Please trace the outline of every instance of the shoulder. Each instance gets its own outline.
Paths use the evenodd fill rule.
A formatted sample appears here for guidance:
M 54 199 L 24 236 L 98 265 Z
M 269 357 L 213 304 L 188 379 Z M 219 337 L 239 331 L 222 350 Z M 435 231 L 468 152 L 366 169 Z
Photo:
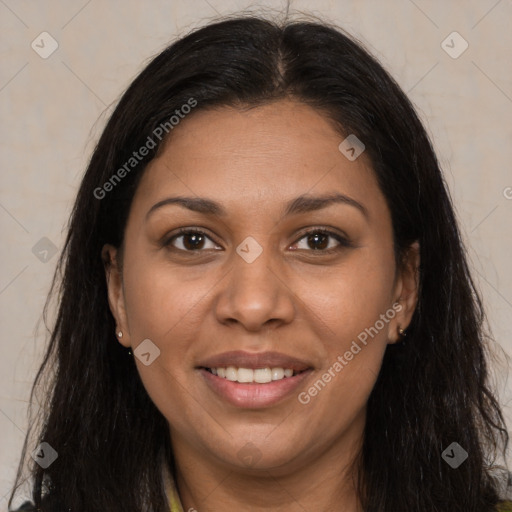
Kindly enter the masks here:
M 54 500 L 43 499 L 42 508 L 36 507 L 32 502 L 28 501 L 24 502 L 19 508 L 15 509 L 9 510 L 9 512 L 64 512 L 64 509 L 57 504 Z
M 37 512 L 37 510 L 34 505 L 30 502 L 26 501 L 28 502 L 23 503 L 23 504 L 20 508 L 12 510 L 12 512 Z

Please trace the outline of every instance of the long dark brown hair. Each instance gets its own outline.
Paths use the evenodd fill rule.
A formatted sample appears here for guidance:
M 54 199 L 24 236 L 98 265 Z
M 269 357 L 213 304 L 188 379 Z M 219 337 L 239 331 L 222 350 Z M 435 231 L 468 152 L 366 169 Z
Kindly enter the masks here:
M 30 469 L 33 502 L 42 510 L 130 512 L 164 511 L 167 507 L 160 467 L 166 463 L 174 476 L 175 468 L 166 420 L 152 402 L 142 384 L 132 357 L 114 338 L 115 323 L 109 309 L 101 249 L 105 243 L 121 246 L 130 205 L 141 175 L 162 145 L 161 141 L 105 194 L 98 192 L 156 130 L 192 98 L 196 101 L 195 111 L 212 106 L 251 107 L 290 97 L 310 105 L 334 122 L 342 135 L 353 134 L 363 141 L 391 213 L 397 265 L 412 241 L 420 241 L 421 257 L 418 304 L 408 330 L 405 346 L 388 345 L 377 381 L 367 404 L 359 493 L 365 512 L 493 512 L 506 487 L 507 467 L 494 465 L 498 455 L 505 457 L 509 438 L 500 407 L 489 383 L 488 352 L 492 347 L 481 300 L 471 277 L 452 202 L 429 138 L 410 101 L 391 77 L 361 43 L 330 24 L 316 20 L 276 22 L 251 15 L 218 20 L 179 39 L 154 58 L 126 90 L 110 118 L 93 153 L 79 189 L 51 293 L 58 291 L 56 316 L 44 361 L 38 373 L 33 392 L 45 383 L 48 398 L 41 410 L 40 422 L 31 430 L 38 442 L 47 442 L 58 451 L 58 460 L 46 469 L 33 462 Z M 456 441 L 470 456 L 455 470 L 442 459 L 442 451 Z M 27 436 L 18 474 L 19 484 L 30 445 Z

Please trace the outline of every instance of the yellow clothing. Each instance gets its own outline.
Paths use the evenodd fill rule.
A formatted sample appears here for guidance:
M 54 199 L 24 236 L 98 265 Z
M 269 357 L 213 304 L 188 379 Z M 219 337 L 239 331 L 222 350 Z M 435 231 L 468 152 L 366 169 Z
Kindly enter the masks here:
M 166 492 L 168 500 L 170 507 L 170 512 L 184 512 L 182 504 L 177 491 L 176 485 L 168 470 L 164 470 L 164 477 L 166 488 Z M 194 508 L 190 508 L 188 512 L 194 512 Z
M 180 499 L 176 490 L 175 486 L 173 485 L 169 491 L 168 497 L 170 505 L 170 512 L 184 512 Z

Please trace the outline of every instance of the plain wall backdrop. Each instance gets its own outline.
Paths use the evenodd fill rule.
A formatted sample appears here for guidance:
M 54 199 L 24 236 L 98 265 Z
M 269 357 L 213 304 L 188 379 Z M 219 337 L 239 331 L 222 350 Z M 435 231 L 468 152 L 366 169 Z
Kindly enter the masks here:
M 40 362 L 47 334 L 41 321 L 42 310 L 65 233 L 65 228 L 81 177 L 104 123 L 121 94 L 150 58 L 178 36 L 218 16 L 249 9 L 255 12 L 285 13 L 287 2 L 236 0 L 48 0 L 37 2 L 26 0 L 0 0 L 0 98 L 1 134 L 0 228 L 2 233 L 0 287 L 1 342 L 0 373 L 0 510 L 6 510 L 7 496 L 12 485 L 27 426 L 27 406 L 31 385 Z M 512 30 L 512 0 L 322 0 L 314 1 L 295 0 L 288 6 L 293 17 L 302 10 L 336 23 L 363 42 L 395 78 L 414 103 L 431 136 L 453 198 L 475 278 L 483 296 L 490 325 L 497 344 L 512 356 L 512 275 L 511 264 L 512 244 Z M 497 388 L 510 426 L 512 422 L 512 391 L 504 365 L 493 365 Z

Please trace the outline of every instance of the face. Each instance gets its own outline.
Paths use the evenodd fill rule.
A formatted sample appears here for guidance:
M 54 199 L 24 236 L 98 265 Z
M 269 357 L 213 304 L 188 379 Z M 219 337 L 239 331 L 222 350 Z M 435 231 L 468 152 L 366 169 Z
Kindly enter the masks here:
M 415 267 L 419 264 L 417 245 L 412 247 L 404 268 L 395 267 L 390 213 L 365 152 L 352 162 L 337 148 L 344 139 L 321 113 L 301 103 L 283 101 L 243 111 L 230 108 L 194 112 L 176 128 L 162 153 L 148 165 L 134 197 L 126 227 L 122 268 L 115 247 L 105 246 L 104 257 L 112 262 L 107 271 L 111 310 L 122 333 L 121 344 L 132 347 L 140 376 L 151 399 L 169 422 L 173 449 L 178 456 L 192 453 L 204 461 L 235 469 L 278 468 L 283 471 L 308 464 L 325 452 L 337 453 L 357 444 L 364 426 L 366 402 L 377 378 L 386 346 L 399 340 L 398 328 L 408 326 L 416 303 Z M 191 199 L 176 203 L 178 197 Z

